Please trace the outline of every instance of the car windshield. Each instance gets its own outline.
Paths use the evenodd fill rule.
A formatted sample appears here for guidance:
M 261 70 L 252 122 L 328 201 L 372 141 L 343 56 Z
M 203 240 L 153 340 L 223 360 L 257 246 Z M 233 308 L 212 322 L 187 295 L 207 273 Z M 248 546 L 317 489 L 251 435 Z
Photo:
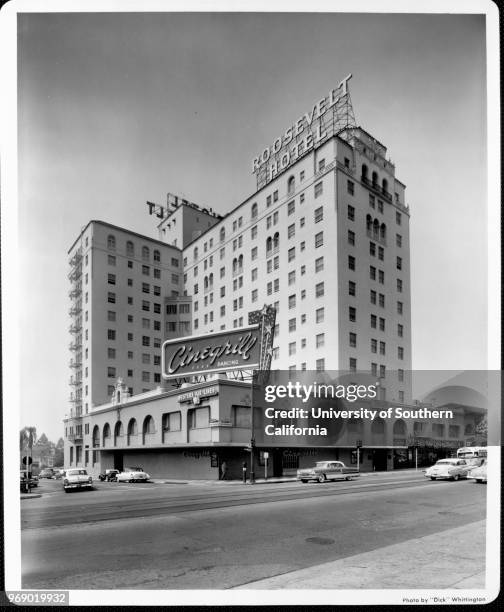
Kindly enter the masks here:
M 74 469 L 76 470 L 68 470 L 67 474 L 70 475 L 74 476 L 75 475 L 87 475 L 87 474 L 86 470 L 80 470 Z
M 453 460 L 440 460 L 438 461 L 437 461 L 436 465 L 453 465 L 457 462 Z
M 316 462 L 316 466 L 319 467 L 323 467 L 327 465 L 327 462 Z

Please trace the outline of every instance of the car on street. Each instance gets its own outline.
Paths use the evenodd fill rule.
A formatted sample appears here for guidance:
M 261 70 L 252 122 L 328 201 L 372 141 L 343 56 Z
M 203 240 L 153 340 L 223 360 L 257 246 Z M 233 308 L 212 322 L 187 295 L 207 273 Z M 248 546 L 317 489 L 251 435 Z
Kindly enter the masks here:
M 54 470 L 51 468 L 45 468 L 41 470 L 39 474 L 39 479 L 43 478 L 52 479 L 54 476 Z
M 474 479 L 476 483 L 483 483 L 481 482 L 487 483 L 487 461 L 485 460 L 481 465 L 472 469 L 468 474 L 468 478 Z
M 92 478 L 88 473 L 86 469 L 80 468 L 75 468 L 71 469 L 67 469 L 64 474 L 63 479 L 63 488 L 66 493 L 73 489 L 84 489 L 82 488 L 93 489 Z
M 106 469 L 105 471 L 99 474 L 98 478 L 102 481 L 115 481 L 117 476 L 120 472 L 119 470 L 115 469 Z
M 60 479 L 63 477 L 66 470 L 64 468 L 60 468 L 55 470 L 53 478 L 56 479 Z
M 349 480 L 360 475 L 358 468 L 350 468 L 340 461 L 322 461 L 316 463 L 314 467 L 306 468 L 297 470 L 297 480 L 299 480 L 303 483 L 313 480 L 320 482 L 324 482 L 328 480 L 342 479 Z
M 116 475 L 117 482 L 145 482 L 149 480 L 151 476 L 144 471 L 142 467 L 127 467 L 121 472 Z
M 437 461 L 436 463 L 425 471 L 425 476 L 431 480 L 442 479 L 458 480 L 461 478 L 466 478 L 471 466 L 467 464 L 466 460 L 455 458 L 446 458 Z

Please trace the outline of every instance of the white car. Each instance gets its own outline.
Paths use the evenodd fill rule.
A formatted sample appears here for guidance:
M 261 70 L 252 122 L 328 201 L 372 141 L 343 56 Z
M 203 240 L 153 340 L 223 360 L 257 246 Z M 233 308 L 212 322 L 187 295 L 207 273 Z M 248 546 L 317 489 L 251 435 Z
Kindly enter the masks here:
M 74 469 L 69 469 L 65 470 L 63 477 L 63 488 L 66 493 L 71 489 L 80 489 L 84 488 L 93 489 L 92 477 L 88 475 L 87 470 L 80 468 L 76 468 Z
M 476 483 L 483 483 L 481 482 L 487 483 L 487 462 L 485 459 L 484 462 L 479 466 L 472 469 L 471 470 L 468 475 L 468 478 L 474 479 Z
M 471 467 L 467 463 L 464 459 L 452 458 L 438 460 L 435 465 L 427 469 L 424 475 L 432 480 L 441 479 L 446 479 L 457 480 L 460 478 L 467 478 L 467 475 Z
M 117 482 L 145 482 L 149 480 L 150 476 L 140 467 L 128 467 L 118 474 L 117 474 L 116 478 Z

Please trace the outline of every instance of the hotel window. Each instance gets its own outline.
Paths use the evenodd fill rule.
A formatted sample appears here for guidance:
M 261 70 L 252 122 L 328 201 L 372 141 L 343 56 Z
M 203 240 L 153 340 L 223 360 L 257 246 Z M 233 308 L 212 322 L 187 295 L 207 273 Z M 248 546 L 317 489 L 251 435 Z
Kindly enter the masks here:
M 316 360 L 316 371 L 324 371 L 325 369 L 325 359 L 323 358 Z
M 257 247 L 254 247 L 251 251 L 251 259 L 252 261 L 256 259 L 257 259 L 258 250 Z
M 379 200 L 378 201 L 378 212 L 383 214 L 383 201 Z
M 301 275 L 305 275 L 306 271 L 306 266 L 304 265 L 302 265 L 300 269 L 300 273 Z
M 220 258 L 221 260 L 224 259 L 225 255 L 225 247 L 222 247 L 219 252 L 220 254 Z
M 288 324 L 289 330 L 289 332 L 293 332 L 296 331 L 296 318 L 291 318 L 293 319 L 290 319 Z
M 161 329 L 161 325 L 160 321 L 155 321 L 153 322 L 154 330 L 160 331 Z
M 270 258 L 267 262 L 267 273 L 271 273 L 273 268 L 273 260 L 271 259 Z
M 279 215 L 278 211 L 273 214 L 273 225 L 275 225 L 277 224 L 279 219 Z
M 323 220 L 323 208 L 322 206 L 314 210 L 314 222 L 317 223 Z
M 176 322 L 167 322 L 166 326 L 167 332 L 175 332 L 177 327 Z
M 108 264 L 112 266 L 116 266 L 116 256 L 112 255 L 108 255 Z
M 399 401 L 400 403 L 404 402 L 404 391 L 400 390 L 398 391 Z
M 402 292 L 402 281 L 401 279 L 397 279 L 397 292 Z
M 115 359 L 116 357 L 116 349 L 112 348 L 109 347 L 107 351 L 108 357 L 110 359 Z M 86 367 L 86 371 L 87 372 L 87 368 Z M 87 376 L 87 374 L 86 372 L 86 376 Z
M 220 289 L 220 297 L 225 297 L 225 286 L 222 286 Z
M 273 202 L 279 201 L 278 200 L 278 190 L 275 190 L 273 193 Z
M 320 159 L 318 163 L 318 171 L 322 171 L 325 167 L 325 159 Z
M 379 327 L 380 331 L 385 331 L 385 319 L 381 317 L 379 319 Z
M 372 362 L 371 365 L 371 372 L 372 376 L 377 376 L 377 369 L 378 365 L 377 364 Z
M 354 296 L 356 295 L 356 283 L 353 281 L 349 281 L 349 286 L 348 291 L 349 295 Z
M 376 280 L 376 268 L 374 266 L 370 266 L 370 279 L 372 280 Z
M 324 182 L 320 181 L 314 185 L 314 197 L 317 198 L 323 193 L 323 183 Z
M 306 338 L 302 338 L 301 341 L 301 348 L 306 348 Z
M 352 332 L 350 332 L 349 335 L 349 343 L 350 347 L 356 347 L 357 343 L 357 337 L 356 333 Z
M 133 267 L 133 263 L 132 261 L 128 261 L 127 264 L 128 268 L 132 269 Z
M 142 328 L 147 329 L 151 328 L 150 327 L 150 320 L 147 318 L 142 318 Z
M 258 216 L 258 207 L 257 203 L 253 203 L 251 209 L 251 218 L 254 219 Z
M 323 245 L 324 242 L 323 237 L 323 232 L 320 232 L 315 235 L 315 248 L 318 248 Z
M 290 355 L 294 355 L 296 352 L 296 342 L 290 342 L 288 346 L 288 354 Z
M 289 309 L 295 308 L 296 304 L 296 296 L 295 294 L 288 296 L 288 305 Z
M 116 248 L 116 240 L 114 236 L 113 235 L 109 235 L 107 239 L 107 248 L 110 250 L 115 250 Z
M 194 286 L 193 291 L 194 294 L 198 294 L 199 288 L 198 290 L 198 286 L 197 282 Z
M 295 224 L 292 224 L 288 226 L 288 239 L 292 238 L 295 234 Z
M 402 221 L 402 218 L 401 213 L 400 213 L 396 211 L 396 223 L 397 225 L 401 225 Z
M 267 295 L 271 295 L 272 293 L 272 283 L 271 281 L 267 283 Z
M 398 380 L 399 382 L 403 382 L 404 380 L 404 370 L 402 369 L 398 369 Z
M 324 316 L 325 314 L 324 307 L 320 308 L 319 307 L 316 311 L 316 323 L 320 323 L 324 321 Z
M 386 366 L 384 365 L 380 365 L 380 378 L 385 378 L 386 376 Z
M 115 304 L 116 302 L 116 294 L 111 292 L 108 292 L 108 303 L 112 303 Z
M 351 322 L 355 322 L 356 320 L 356 308 L 354 307 L 349 307 L 349 319 Z
M 379 306 L 383 308 L 385 307 L 385 295 L 380 293 L 379 296 Z
M 300 172 L 300 182 L 302 182 L 304 180 L 305 176 L 305 172 L 304 170 Z
M 348 194 L 353 195 L 354 195 L 354 184 L 352 181 L 348 180 L 347 183 L 347 190 Z
M 107 369 L 107 376 L 110 378 L 115 378 L 116 376 L 116 368 L 114 367 L 109 366 Z
M 154 295 L 159 296 L 161 295 L 161 288 L 158 286 L 153 285 L 153 291 Z
M 352 246 L 355 246 L 355 232 L 351 231 L 353 230 L 348 230 L 348 244 Z
M 369 203 L 370 207 L 374 209 L 375 207 L 375 196 L 371 194 L 369 196 Z
M 370 242 L 369 247 L 369 252 L 371 256 L 375 256 L 376 254 L 376 244 L 372 242 Z
M 150 364 L 150 354 L 144 353 L 142 355 L 142 363 L 145 364 Z
M 315 285 L 315 295 L 317 298 L 320 297 L 324 296 L 324 282 L 322 282 Z
M 161 270 L 154 268 L 153 270 L 153 274 L 154 278 L 159 279 L 161 279 Z
M 320 348 L 324 346 L 325 344 L 325 334 L 323 333 L 316 335 L 316 348 Z
M 376 301 L 377 295 L 376 291 L 372 290 L 370 292 L 370 300 L 371 304 L 376 304 Z
M 256 302 L 258 298 L 258 291 L 259 290 L 255 289 L 251 292 L 251 298 L 252 302 Z
M 378 273 L 378 280 L 380 284 L 384 284 L 384 272 L 383 270 L 379 270 Z
M 251 238 L 252 240 L 257 238 L 258 229 L 256 225 L 251 228 Z
M 396 234 L 396 246 L 400 248 L 402 247 L 402 236 L 400 234 Z
M 290 271 L 288 275 L 288 284 L 291 285 L 295 283 L 296 277 L 295 279 L 296 272 L 294 271 Z
M 355 358 L 350 358 L 349 361 L 349 367 L 350 371 L 356 371 L 357 367 L 357 359 Z
M 146 347 L 150 346 L 150 337 L 148 336 L 142 336 L 142 346 L 146 346 Z
M 114 311 L 108 311 L 107 315 L 108 317 L 108 321 L 116 321 L 116 312 Z M 87 315 L 87 312 L 86 313 Z
M 150 382 L 150 372 L 146 371 L 142 371 L 142 381 L 145 382 Z
M 317 273 L 323 270 L 324 268 L 324 258 L 322 257 L 320 257 L 315 260 L 315 272 Z
M 161 257 L 160 252 L 159 250 L 154 250 L 153 253 L 153 259 L 155 262 L 159 262 L 161 261 Z
M 273 267 L 275 270 L 279 268 L 279 257 L 277 256 L 275 256 L 273 260 Z
M 199 325 L 199 323 L 198 319 L 195 319 L 194 322 L 194 329 L 198 329 Z
M 379 351 L 381 355 L 385 355 L 385 343 L 384 341 L 380 341 L 379 346 Z
M 398 270 L 401 270 L 402 268 L 402 259 L 401 257 L 397 257 L 396 262 L 396 266 Z
M 302 241 L 300 244 L 300 250 L 303 251 L 305 250 L 305 241 Z
M 159 338 L 154 338 L 153 343 L 154 348 L 160 348 L 161 346 L 161 339 Z
M 172 283 L 174 284 L 178 284 L 179 282 L 179 275 L 177 274 L 173 274 L 172 272 L 171 279 Z
M 373 353 L 377 353 L 377 348 L 378 344 L 376 339 L 371 339 L 371 352 Z
M 300 204 L 304 203 L 305 199 L 305 195 L 306 194 L 302 193 L 300 195 Z
M 142 310 L 145 311 L 150 311 L 150 303 L 147 301 L 143 300 L 142 303 Z
M 403 337 L 403 326 L 402 324 L 398 324 L 397 328 L 397 332 L 399 337 Z
M 150 256 L 150 252 L 148 247 L 144 246 L 143 248 L 142 246 L 142 259 L 145 260 L 149 260 Z
M 145 293 L 149 293 L 150 291 L 150 285 L 147 283 L 142 283 L 142 292 Z
M 347 216 L 348 220 L 353 221 L 355 220 L 355 208 L 353 207 L 354 206 L 348 205 L 347 210 Z
M 295 201 L 293 200 L 289 202 L 287 206 L 287 214 L 290 215 L 294 213 L 295 211 Z M 276 213 L 277 217 L 276 219 L 278 222 L 278 213 Z
M 133 341 L 134 338 L 133 333 L 129 332 L 127 335 L 127 340 L 129 341 Z
M 171 258 L 171 265 L 174 267 L 179 267 L 179 263 L 178 259 L 174 258 Z
M 397 303 L 397 313 L 401 315 L 403 314 L 403 303 L 399 301 Z
M 377 329 L 377 316 L 372 314 L 371 314 L 370 318 L 370 322 L 371 328 Z
M 154 303 L 153 306 L 153 312 L 156 313 L 160 314 L 161 312 L 161 304 L 159 303 Z
M 306 322 L 306 314 L 301 314 L 301 324 L 305 324 Z
M 221 267 L 220 270 L 220 278 L 223 278 L 225 275 L 225 267 Z
M 166 307 L 166 314 L 172 314 L 170 315 L 177 314 L 177 305 L 175 304 L 167 304 Z M 197 310 L 197 308 L 194 309 Z
M 222 305 L 220 308 L 220 315 L 221 317 L 225 316 L 225 305 Z
M 355 270 L 355 257 L 353 256 L 348 256 L 348 268 L 351 270 Z
M 398 358 L 399 360 L 403 360 L 404 358 L 404 351 L 403 347 L 398 347 Z
M 269 207 L 270 207 L 272 202 L 271 195 L 268 195 L 266 199 L 266 206 Z
M 295 247 L 293 247 L 288 250 L 288 262 L 290 262 L 295 259 Z
M 380 246 L 378 248 L 378 259 L 382 261 L 384 260 L 384 248 Z
M 194 266 L 193 272 L 193 276 L 195 277 L 198 276 L 198 266 Z

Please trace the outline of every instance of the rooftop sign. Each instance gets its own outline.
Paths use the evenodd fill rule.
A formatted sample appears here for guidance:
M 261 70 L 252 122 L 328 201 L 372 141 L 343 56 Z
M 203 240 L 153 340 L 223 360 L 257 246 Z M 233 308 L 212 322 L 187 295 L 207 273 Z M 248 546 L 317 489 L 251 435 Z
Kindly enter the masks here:
M 316 148 L 329 138 L 347 127 L 355 127 L 347 83 L 352 76 L 348 74 L 335 89 L 331 89 L 328 95 L 320 100 L 281 135 L 276 138 L 271 146 L 265 148 L 253 161 L 252 170 L 256 177 L 258 190 L 263 187 L 306 153 Z
M 260 363 L 260 325 L 254 325 L 232 330 L 165 341 L 162 348 L 162 374 L 164 379 L 171 379 L 231 370 L 252 369 L 258 368 Z

